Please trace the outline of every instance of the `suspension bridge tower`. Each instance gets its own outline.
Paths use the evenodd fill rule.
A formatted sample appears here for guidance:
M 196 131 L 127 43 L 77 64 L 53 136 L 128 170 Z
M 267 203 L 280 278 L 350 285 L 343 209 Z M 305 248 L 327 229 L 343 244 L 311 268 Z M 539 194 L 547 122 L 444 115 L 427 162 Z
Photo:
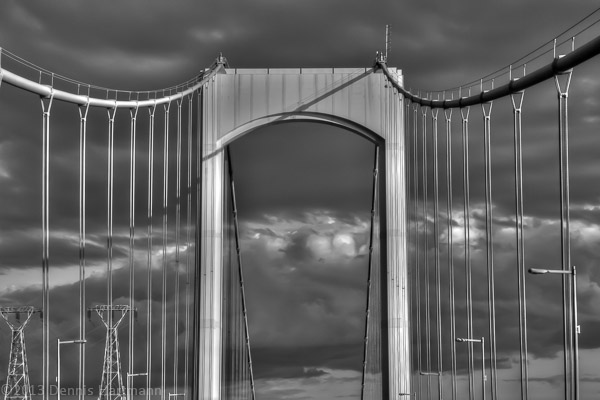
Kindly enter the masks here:
M 126 305 L 98 305 L 88 309 L 88 316 L 91 317 L 91 311 L 96 311 L 107 329 L 105 347 L 101 385 L 98 400 L 120 400 L 126 397 L 126 391 L 123 384 L 118 337 L 118 328 L 128 311 L 131 311 L 131 307 Z
M 31 398 L 24 332 L 25 327 L 34 313 L 40 312 L 40 309 L 30 306 L 22 306 L 20 307 L 0 307 L 0 314 L 8 324 L 12 331 L 11 340 L 11 348 L 6 385 L 3 389 L 4 395 L 4 400 L 30 400 Z M 20 317 L 24 315 L 24 320 Z

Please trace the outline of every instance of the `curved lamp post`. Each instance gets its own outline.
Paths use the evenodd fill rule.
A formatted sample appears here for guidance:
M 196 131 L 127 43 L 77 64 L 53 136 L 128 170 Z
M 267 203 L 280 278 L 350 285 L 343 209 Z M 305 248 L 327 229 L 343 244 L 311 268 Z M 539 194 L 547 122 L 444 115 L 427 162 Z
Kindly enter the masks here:
M 576 282 L 577 278 L 576 271 L 576 267 L 574 265 L 571 270 L 563 270 L 545 269 L 531 268 L 527 271 L 532 274 L 550 274 L 571 275 L 571 300 L 573 323 L 571 327 L 573 340 L 573 368 L 574 366 L 573 375 L 573 392 L 575 400 L 579 400 L 579 363 L 578 336 L 580 329 L 579 330 L 577 311 L 577 286 Z
M 57 375 L 56 379 L 57 383 L 57 400 L 61 400 L 61 367 L 60 369 L 61 363 L 61 355 L 60 348 L 61 344 L 77 344 L 82 345 L 86 343 L 86 340 L 63 340 L 57 339 Z M 81 388 L 78 389 L 81 390 Z

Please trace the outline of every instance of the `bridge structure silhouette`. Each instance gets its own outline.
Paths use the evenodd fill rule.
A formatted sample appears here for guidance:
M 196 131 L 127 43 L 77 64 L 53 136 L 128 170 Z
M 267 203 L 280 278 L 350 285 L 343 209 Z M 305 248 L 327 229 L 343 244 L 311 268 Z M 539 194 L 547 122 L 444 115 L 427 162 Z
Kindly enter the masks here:
M 562 275 L 565 399 L 579 399 L 578 340 L 576 269 L 571 261 L 570 238 L 568 93 L 574 69 L 600 53 L 600 36 L 575 47 L 575 38 L 556 40 L 538 54 L 467 85 L 438 92 L 420 92 L 406 88 L 401 70 L 387 65 L 387 52 L 378 54 L 374 64 L 365 68 L 231 69 L 223 55 L 192 80 L 159 91 L 133 92 L 102 88 L 66 78 L 31 64 L 4 49 L 0 82 L 39 97 L 42 144 L 41 164 L 41 249 L 42 299 L 41 309 L 43 346 L 42 400 L 52 397 L 50 360 L 55 357 L 49 321 L 58 316 L 50 300 L 52 182 L 53 135 L 62 135 L 51 128 L 53 105 L 60 101 L 77 107 L 79 120 L 79 332 L 75 341 L 79 346 L 79 386 L 85 388 L 86 313 L 96 310 L 107 328 L 100 399 L 128 398 L 135 377 L 144 377 L 149 400 L 152 379 L 160 379 L 162 399 L 178 396 L 193 399 L 256 399 L 251 342 L 245 292 L 243 259 L 230 145 L 237 139 L 267 125 L 295 121 L 308 121 L 334 125 L 362 136 L 375 145 L 367 289 L 361 399 L 458 399 L 458 364 L 463 362 L 468 380 L 466 391 L 469 398 L 502 398 L 498 393 L 493 217 L 492 148 L 492 103 L 510 99 L 514 140 L 514 197 L 515 267 L 519 305 L 515 326 L 520 348 L 520 398 L 529 398 L 526 272 Z M 524 91 L 553 80 L 556 94 L 560 207 L 561 257 L 557 270 L 528 268 L 524 256 L 522 120 Z M 87 112 L 94 108 L 106 110 L 107 141 L 106 190 L 106 302 L 91 305 L 86 298 L 86 222 L 89 213 L 87 128 L 91 122 Z M 129 219 L 128 238 L 129 298 L 116 298 L 113 292 L 115 170 L 114 159 L 122 137 L 129 137 Z M 476 132 L 478 143 L 483 142 L 485 210 L 483 240 L 486 282 L 473 282 L 473 236 L 470 184 L 469 144 L 473 142 L 471 108 L 481 108 L 482 132 Z M 144 290 L 149 300 L 157 296 L 152 281 L 159 260 L 161 308 L 146 307 L 145 327 L 136 322 L 135 291 Z M 474 322 L 473 285 L 485 285 L 487 289 L 486 311 L 489 325 L 483 335 Z M 137 161 L 138 120 L 146 119 L 148 142 L 146 166 Z M 127 313 L 129 322 L 127 366 L 122 367 L 117 329 Z M 155 162 L 161 159 L 153 144 L 162 137 L 162 203 L 155 205 Z M 30 398 L 32 394 L 13 376 L 4 398 Z M 134 266 L 140 241 L 145 241 L 147 274 L 140 278 Z M 167 309 L 167 284 L 175 285 L 174 293 L 185 297 L 184 308 Z M 458 306 L 455 285 L 459 257 L 464 279 L 464 307 Z M 453 181 L 453 149 L 460 140 L 460 182 Z M 184 359 L 175 358 L 173 365 L 167 365 L 166 346 L 184 347 Z M 143 168 L 148 177 L 146 192 L 140 192 L 136 180 Z M 118 119 L 129 121 L 129 131 L 119 133 L 114 122 Z M 134 370 L 134 358 L 145 358 L 145 370 Z M 151 251 L 158 236 L 163 247 L 158 257 Z M 173 392 L 167 393 L 166 376 L 173 374 Z M 160 232 L 154 232 L 153 221 L 158 218 L 163 223 Z M 132 345 L 142 330 L 145 344 Z M 536 68 L 524 67 L 532 59 L 542 64 Z M 457 208 L 455 194 L 461 190 L 461 206 Z M 462 214 L 461 228 L 457 231 L 456 214 Z M 446 149 L 440 149 L 438 140 L 445 136 Z M 445 189 L 446 199 L 440 197 L 440 180 Z M 160 355 L 152 351 L 159 342 Z M 140 212 L 140 198 L 147 200 Z M 152 326 L 159 319 L 160 332 Z M 169 283 L 168 274 L 177 276 Z

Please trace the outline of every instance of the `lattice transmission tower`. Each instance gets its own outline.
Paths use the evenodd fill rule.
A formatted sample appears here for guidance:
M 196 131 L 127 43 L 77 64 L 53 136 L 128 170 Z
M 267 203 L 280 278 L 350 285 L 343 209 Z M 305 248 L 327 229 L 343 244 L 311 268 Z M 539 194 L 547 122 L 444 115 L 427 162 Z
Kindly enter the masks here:
M 128 311 L 131 311 L 131 307 L 126 305 L 97 305 L 88 309 L 88 317 L 91 317 L 91 311 L 96 311 L 107 329 L 102 377 L 98 400 L 120 400 L 126 398 L 126 390 L 124 386 L 121 371 L 121 364 L 118 337 L 118 328 Z
M 6 384 L 3 389 L 4 395 L 4 400 L 30 400 L 31 398 L 28 367 L 26 353 L 24 329 L 33 314 L 41 311 L 40 309 L 30 306 L 23 306 L 19 307 L 0 307 L 0 314 L 8 324 L 12 331 L 11 340 L 11 349 Z M 24 315 L 24 320 L 20 317 Z

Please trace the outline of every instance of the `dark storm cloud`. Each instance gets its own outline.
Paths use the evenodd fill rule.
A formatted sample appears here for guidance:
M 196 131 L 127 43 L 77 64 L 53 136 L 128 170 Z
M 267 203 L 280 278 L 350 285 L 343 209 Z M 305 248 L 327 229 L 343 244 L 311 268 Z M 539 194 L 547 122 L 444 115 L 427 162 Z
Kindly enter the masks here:
M 308 221 L 315 220 L 314 216 L 298 221 L 271 218 L 271 229 L 260 228 L 264 222 L 246 221 L 242 227 L 245 234 L 243 250 L 246 288 L 253 353 L 257 377 L 284 379 L 303 379 L 311 369 L 328 368 L 358 371 L 361 367 L 360 357 L 362 347 L 365 277 L 368 259 L 356 254 L 358 248 L 365 246 L 364 229 L 360 224 L 352 225 L 338 221 L 311 225 Z
M 362 343 L 356 343 L 340 345 L 330 344 L 318 346 L 276 347 L 268 347 L 254 346 L 253 351 L 253 360 L 261 366 L 256 371 L 256 379 L 273 378 L 285 379 L 294 378 L 309 378 L 327 375 L 327 371 L 309 366 L 318 365 L 322 368 L 347 369 L 358 369 L 362 362 L 360 350 Z
M 302 124 L 286 124 L 285 128 L 273 126 L 247 136 L 232 145 L 232 153 L 236 184 L 239 188 L 239 198 L 240 210 L 250 218 L 256 218 L 266 210 L 279 214 L 283 211 L 291 217 L 300 218 L 303 210 L 310 209 L 336 210 L 336 215 L 348 217 L 360 210 L 364 212 L 370 210 L 371 195 L 369 190 L 362 190 L 372 184 L 372 172 L 374 160 L 374 147 L 365 140 L 351 133 L 317 124 L 306 123 Z

